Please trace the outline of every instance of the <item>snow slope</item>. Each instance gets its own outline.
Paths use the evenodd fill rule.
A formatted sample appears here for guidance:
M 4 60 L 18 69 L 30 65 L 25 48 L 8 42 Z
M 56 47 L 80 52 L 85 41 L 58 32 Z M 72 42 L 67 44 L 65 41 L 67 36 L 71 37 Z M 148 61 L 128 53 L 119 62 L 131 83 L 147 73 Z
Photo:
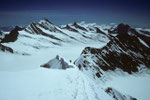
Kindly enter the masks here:
M 137 100 L 149 100 L 150 96 L 149 97 L 150 89 L 150 85 L 149 87 L 150 81 L 150 75 L 146 74 L 144 75 L 129 75 L 119 76 L 117 75 L 113 76 L 112 74 L 111 79 L 112 80 L 106 81 L 103 85 L 103 87 L 112 87 L 120 91 L 120 92 L 132 95 L 132 96 L 137 98 Z
M 49 99 L 56 100 L 100 100 L 113 100 L 110 96 L 105 93 L 103 89 L 99 88 L 97 88 L 97 86 L 84 75 L 81 72 L 74 68 L 71 68 L 66 70 L 62 70 L 54 69 L 56 70 L 50 69 L 49 70 L 42 68 L 38 68 L 38 69 L 27 71 L 12 72 L 8 72 L 4 71 L 5 72 L 0 72 L 1 85 L 0 86 L 0 99 L 3 100 L 45 100 Z
M 149 75 L 130 76 L 126 73 L 122 74 L 120 70 L 116 69 L 114 73 L 110 71 L 106 72 L 102 70 L 99 71 L 112 77 L 105 77 L 101 80 L 95 76 L 95 80 L 88 76 L 97 74 L 97 70 L 93 69 L 87 71 L 86 68 L 81 71 L 72 63 L 78 58 L 84 59 L 84 55 L 80 55 L 82 51 L 85 47 L 103 48 L 112 38 L 115 34 L 108 34 L 115 29 L 116 25 L 104 25 L 100 26 L 94 23 L 87 24 L 82 22 L 80 23 L 76 23 L 60 26 L 56 26 L 47 20 L 44 19 L 37 23 L 33 23 L 28 26 L 23 30 L 19 31 L 19 35 L 17 40 L 15 42 L 3 43 L 2 44 L 11 48 L 15 51 L 13 54 L 6 52 L 0 51 L 0 100 L 45 100 L 49 99 L 56 100 L 135 100 L 130 96 L 132 96 L 140 100 L 148 100 L 150 97 L 147 93 L 150 93 L 149 82 L 150 82 Z M 61 56 L 67 64 L 73 66 L 73 68 L 62 70 L 60 66 L 62 64 L 55 64 L 60 61 L 53 59 L 57 55 Z M 140 37 L 139 42 L 144 46 L 149 47 L 149 40 L 145 41 L 140 41 L 144 39 Z M 43 63 L 48 62 L 52 67 L 48 69 L 40 67 Z M 93 64 L 96 59 L 96 56 L 90 55 L 90 59 L 85 59 Z M 109 93 L 105 92 L 108 87 L 112 87 L 113 91 Z M 141 35 L 144 31 L 140 29 Z M 79 62 L 84 66 L 83 61 Z M 115 94 L 117 98 L 113 98 Z M 56 69 L 50 69 L 54 67 Z M 150 33 L 146 34 L 146 36 Z M 68 61 L 72 61 L 71 63 Z
M 53 55 L 55 54 L 48 53 L 49 52 L 44 50 L 45 54 L 41 51 L 42 52 L 36 55 L 26 56 L 15 54 L 0 52 L 0 58 L 2 62 L 0 62 L 0 78 L 1 82 L 0 89 L 0 99 L 5 100 L 41 100 L 50 99 L 48 98 L 55 100 L 91 100 L 114 100 L 112 97 L 105 92 L 106 87 L 105 89 L 101 84 L 97 84 L 87 76 L 77 69 L 77 68 L 73 63 L 69 63 L 69 59 L 67 53 L 66 53 L 65 60 L 71 65 L 75 67 L 64 70 L 58 69 L 48 69 L 40 67 L 40 65 L 49 59 L 53 58 L 54 56 Z M 60 51 L 60 47 L 59 50 L 53 48 L 54 52 L 55 53 L 59 53 Z M 68 46 L 67 50 L 72 49 L 76 50 L 74 49 L 78 47 L 73 47 L 75 48 Z M 63 53 L 69 51 L 62 50 L 65 51 L 61 53 Z M 79 54 L 79 52 L 76 52 L 76 54 Z M 76 58 L 76 56 L 75 56 L 71 58 Z
M 11 42 L 7 43 L 3 42 L 2 44 L 11 48 L 17 53 L 22 54 L 32 55 L 33 54 L 36 52 L 40 51 L 41 49 L 54 48 L 52 47 L 56 48 L 61 46 L 65 46 L 64 47 L 69 44 L 71 45 L 75 45 L 92 44 L 103 44 L 108 42 L 109 40 L 109 36 L 107 36 L 107 32 L 103 32 L 103 28 L 102 28 L 98 25 L 94 24 L 94 25 L 89 23 L 89 24 L 76 23 L 76 25 L 72 24 L 71 24 L 68 26 L 72 28 L 77 31 L 73 31 L 67 28 L 67 25 L 57 26 L 53 24 L 49 21 L 47 19 L 43 19 L 37 23 L 32 23 L 22 30 L 19 30 L 19 34 L 17 39 L 15 42 Z M 99 33 L 95 30 L 101 30 Z M 90 30 L 91 29 L 93 30 Z

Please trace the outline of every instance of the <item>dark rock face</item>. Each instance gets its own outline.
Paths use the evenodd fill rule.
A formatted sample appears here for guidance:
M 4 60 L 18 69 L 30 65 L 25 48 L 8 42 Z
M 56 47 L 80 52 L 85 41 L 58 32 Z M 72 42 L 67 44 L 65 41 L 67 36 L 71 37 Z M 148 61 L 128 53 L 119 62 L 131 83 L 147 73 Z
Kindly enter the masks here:
M 68 25 L 67 24 L 65 28 L 69 30 L 70 31 L 77 32 L 79 31 L 73 28 Z
M 131 34 L 142 39 L 146 44 L 150 46 L 150 32 L 146 31 L 140 31 L 144 34 L 139 34 L 135 29 L 131 28 L 129 31 L 131 32 L 129 33 L 133 33 Z
M 3 38 L 2 35 L 4 34 L 0 31 L 0 42 Z
M 92 48 L 88 47 L 81 53 L 84 54 L 88 54 L 88 51 L 91 54 L 96 56 L 98 60 L 97 60 L 96 64 L 97 63 L 101 69 L 105 71 L 110 70 L 116 70 L 114 69 L 119 68 L 126 72 L 128 72 L 130 75 L 133 72 L 137 72 L 138 70 L 138 65 L 139 67 L 141 63 L 149 68 L 150 68 L 150 48 L 149 48 L 145 46 L 135 37 L 127 35 L 119 35 L 116 37 L 103 48 L 101 49 Z
M 48 62 L 40 66 L 41 67 L 55 69 L 64 69 L 70 68 L 74 67 L 70 65 L 66 62 L 65 62 L 63 58 L 61 58 L 57 55 L 54 59 L 52 59 Z
M 8 52 L 13 53 L 13 49 L 9 47 L 3 46 L 5 45 L 0 44 L 0 50 L 5 52 L 8 51 Z
M 73 26 L 75 26 L 75 27 L 84 31 L 86 31 L 88 30 L 83 27 L 77 24 L 77 22 L 74 22 Z
M 119 92 L 116 90 L 112 88 L 108 87 L 105 91 L 107 93 L 111 96 L 116 100 L 137 100 L 137 99 L 131 96 L 124 95 Z
M 96 32 L 99 33 L 106 35 L 106 34 L 97 27 L 94 28 L 96 28 Z
M 123 34 L 127 34 L 129 29 L 130 29 L 130 26 L 126 24 L 121 24 L 123 23 L 119 24 L 115 30 L 116 33 Z
M 48 34 L 44 32 L 39 28 L 36 26 L 36 23 L 34 23 L 30 24 L 30 26 L 31 30 L 35 31 L 33 33 L 28 31 L 26 28 L 25 31 L 31 34 L 38 34 L 49 37 L 50 38 L 55 39 L 61 41 L 62 41 L 62 40 L 52 35 Z
M 88 69 L 88 68 L 92 70 L 92 69 L 96 70 L 95 76 L 100 77 L 102 74 L 101 70 L 105 71 L 119 69 L 130 74 L 134 73 L 135 72 L 139 72 L 138 67 L 143 66 L 147 66 L 144 68 L 146 68 L 150 69 L 150 47 L 148 47 L 149 43 L 149 37 L 144 36 L 139 34 L 138 32 L 129 30 L 129 26 L 123 25 L 119 26 L 118 26 L 120 30 L 118 31 L 121 32 L 127 33 L 130 31 L 131 33 L 132 31 L 132 35 L 119 33 L 116 37 L 112 37 L 110 42 L 104 47 L 100 49 L 96 48 L 86 47 L 81 54 L 81 56 L 84 56 L 79 58 L 81 59 L 76 60 L 75 63 L 78 67 L 80 64 L 80 69 L 85 68 L 83 69 Z M 123 30 L 122 31 L 122 26 L 126 28 Z M 140 41 L 142 41 L 144 42 L 148 45 L 146 45 Z M 87 62 L 89 63 L 85 63 L 85 61 Z M 96 74 L 99 73 L 100 75 Z M 87 60 L 90 59 L 92 60 Z M 128 29 L 128 32 L 127 31 Z
M 8 34 L 6 35 L 5 36 L 2 40 L 1 43 L 4 43 L 13 42 L 17 40 L 19 33 L 17 32 L 23 29 L 17 26 Z

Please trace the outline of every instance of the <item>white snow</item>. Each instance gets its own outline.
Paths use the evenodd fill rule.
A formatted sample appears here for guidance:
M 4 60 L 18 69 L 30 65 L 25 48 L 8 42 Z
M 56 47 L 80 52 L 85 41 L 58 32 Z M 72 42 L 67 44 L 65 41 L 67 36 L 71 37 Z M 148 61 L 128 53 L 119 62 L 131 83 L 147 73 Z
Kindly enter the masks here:
M 96 43 L 98 42 L 92 42 L 94 43 L 84 44 L 76 45 L 78 44 L 71 45 L 73 44 L 67 44 L 64 46 L 52 47 L 40 49 L 41 50 L 31 49 L 33 48 L 28 46 L 26 47 L 19 44 L 18 43 L 18 47 L 16 43 L 14 47 L 13 46 L 14 43 L 6 44 L 12 47 L 14 50 L 14 48 L 21 51 L 24 51 L 31 50 L 28 52 L 33 54 L 29 56 L 25 56 L 16 54 L 11 54 L 3 52 L 0 52 L 0 70 L 7 70 L 11 71 L 20 70 L 27 70 L 34 69 L 38 67 L 42 64 L 46 62 L 55 57 L 58 55 L 61 57 L 62 57 L 67 61 L 72 60 L 72 62 L 76 60 L 80 55 L 82 51 L 85 47 L 90 46 L 100 48 L 107 44 L 106 43 L 100 44 Z M 45 45 L 44 43 L 43 45 Z
M 149 47 L 142 39 L 138 38 L 141 43 L 145 46 L 149 48 Z
M 72 68 L 73 66 L 68 64 L 64 59 L 59 57 L 59 55 L 57 55 L 57 56 L 46 63 L 40 66 L 43 67 L 54 69 L 63 69 Z
M 132 76 L 134 75 L 127 75 L 125 76 L 111 76 L 112 78 L 111 80 L 106 82 L 104 86 L 105 87 L 109 87 L 109 86 L 114 88 L 118 90 L 123 93 L 128 94 L 129 94 L 134 97 L 135 97 L 139 100 L 149 100 L 150 96 L 149 94 L 150 92 L 150 85 L 149 87 L 150 81 L 150 75 Z
M 37 69 L 25 71 L 10 72 L 6 71 L 0 71 L 0 77 L 1 81 L 0 90 L 0 100 L 46 100 L 50 99 L 55 100 L 100 100 L 113 100 L 110 96 L 105 93 L 104 90 L 99 87 L 92 81 L 76 68 L 71 68 L 66 70 L 50 69 L 41 68 L 37 68 Z
M 66 45 L 62 47 L 61 46 L 57 48 L 55 46 L 54 48 L 42 49 L 38 51 L 37 52 L 31 50 L 31 52 L 35 52 L 34 54 L 29 56 L 25 56 L 16 54 L 12 54 L 3 52 L 0 52 L 0 78 L 1 82 L 0 87 L 0 100 L 45 100 L 49 99 L 56 100 L 97 100 L 101 99 L 102 100 L 113 100 L 111 96 L 104 92 L 104 88 L 103 90 L 99 85 L 96 85 L 94 81 L 90 79 L 80 71 L 78 70 L 76 66 L 73 65 L 73 62 L 68 64 L 74 66 L 74 68 L 70 68 L 66 70 L 52 69 L 48 69 L 40 67 L 40 65 L 53 58 L 58 54 L 59 55 L 65 59 L 65 61 L 69 62 L 69 60 L 70 60 L 74 61 L 80 54 L 83 49 L 87 46 L 99 47 L 103 47 L 105 44 L 90 43 L 92 44 L 87 44 L 73 45 L 75 46 L 70 45 Z
M 69 36 L 67 36 L 58 32 L 52 32 L 43 29 L 39 26 L 36 26 L 44 32 L 48 34 L 53 35 L 65 41 L 66 42 L 61 42 L 57 40 L 40 35 L 34 34 L 30 34 L 24 31 L 20 31 L 19 37 L 16 42 L 10 43 L 2 43 L 5 45 L 15 50 L 15 54 L 0 51 L 0 100 L 49 100 L 47 99 L 54 100 L 115 100 L 105 92 L 104 92 L 107 87 L 113 87 L 118 90 L 122 93 L 128 94 L 134 97 L 136 97 L 140 100 L 148 100 L 150 97 L 147 93 L 150 93 L 150 89 L 149 85 L 150 83 L 150 79 L 148 75 L 138 77 L 134 76 L 128 76 L 124 77 L 120 76 L 112 76 L 112 80 L 107 81 L 103 84 L 98 83 L 91 79 L 87 74 L 96 73 L 96 71 L 88 71 L 87 73 L 83 73 L 77 69 L 77 67 L 73 63 L 80 55 L 82 51 L 85 47 L 89 47 L 102 48 L 110 40 L 104 35 L 96 35 L 95 30 L 90 32 L 85 32 L 85 34 L 83 30 L 78 29 L 79 33 L 70 31 L 65 29 L 60 29 L 58 26 L 57 28 L 63 32 Z M 86 24 L 83 22 L 77 23 L 88 30 L 89 28 L 96 27 L 100 28 L 103 31 L 107 33 L 108 29 L 116 27 L 115 25 L 105 25 L 99 26 L 95 23 Z M 60 65 L 59 61 L 55 59 L 51 60 L 54 56 L 58 55 L 64 59 L 68 64 L 74 67 L 64 70 L 60 70 Z M 47 62 L 53 66 L 53 68 L 59 68 L 57 69 L 48 69 L 40 67 L 43 63 Z M 54 29 L 55 26 L 50 23 L 48 23 L 44 20 L 39 22 L 40 24 L 45 23 L 46 27 L 49 27 L 49 29 Z M 144 41 L 140 40 L 143 45 L 148 46 Z M 85 38 L 82 36 L 83 34 L 91 38 Z M 76 40 L 69 38 L 70 35 L 76 39 Z M 30 54 L 32 55 L 21 55 L 22 53 Z M 73 62 L 69 63 L 70 59 Z M 119 49 L 118 47 L 113 49 Z M 53 44 L 55 43 L 60 45 Z M 104 50 L 104 54 L 106 53 Z M 93 58 L 95 60 L 97 59 Z

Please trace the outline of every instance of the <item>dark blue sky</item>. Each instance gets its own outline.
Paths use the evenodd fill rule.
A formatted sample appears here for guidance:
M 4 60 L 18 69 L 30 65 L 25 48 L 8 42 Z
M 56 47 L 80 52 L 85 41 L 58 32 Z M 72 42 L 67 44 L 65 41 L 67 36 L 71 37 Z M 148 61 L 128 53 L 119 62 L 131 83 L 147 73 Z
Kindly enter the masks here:
M 110 23 L 114 22 L 115 23 L 122 23 L 120 22 L 128 23 L 134 26 L 150 27 L 150 1 L 146 0 L 1 0 L 0 7 L 0 24 L 3 25 L 19 25 L 28 24 L 32 22 L 30 21 L 37 21 L 44 17 L 46 17 L 52 21 L 53 23 L 60 24 L 64 24 L 69 23 L 75 21 L 80 21 L 84 20 L 87 22 L 95 22 L 99 24 Z

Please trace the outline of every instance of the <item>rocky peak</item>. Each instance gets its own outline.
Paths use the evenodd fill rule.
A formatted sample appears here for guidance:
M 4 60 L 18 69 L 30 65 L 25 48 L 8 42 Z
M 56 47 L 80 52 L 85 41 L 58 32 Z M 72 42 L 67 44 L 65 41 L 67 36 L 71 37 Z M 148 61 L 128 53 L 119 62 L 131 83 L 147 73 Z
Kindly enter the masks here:
M 40 66 L 46 68 L 59 69 L 65 69 L 73 67 L 74 66 L 69 65 L 63 58 L 61 58 L 57 55 L 56 57 L 52 59 L 48 62 Z
M 74 26 L 78 26 L 77 22 L 74 22 L 73 24 Z
M 21 28 L 18 26 L 16 26 L 9 34 L 5 35 L 6 36 L 2 39 L 1 43 L 4 43 L 13 42 L 17 40 L 19 34 L 18 30 L 19 31 L 23 30 L 23 28 Z
M 84 31 L 87 31 L 87 29 L 83 27 L 76 22 L 74 22 L 73 26 L 76 28 L 80 29 Z
M 121 23 L 121 24 L 118 25 L 116 29 L 116 32 L 119 34 L 128 34 L 128 32 L 130 28 L 130 26 L 126 24 Z
M 111 41 L 107 43 L 107 45 L 102 48 L 99 49 L 99 48 L 86 47 L 82 52 L 80 57 L 75 61 L 75 63 L 79 68 L 80 69 L 84 68 L 86 70 L 92 70 L 94 69 L 93 75 L 97 76 L 98 77 L 102 76 L 104 71 L 113 71 L 116 69 L 122 70 L 124 72 L 128 72 L 126 73 L 132 74 L 139 71 L 139 68 L 142 66 L 146 66 L 142 69 L 149 69 L 150 67 L 150 49 L 145 41 L 146 41 L 147 38 L 143 38 L 136 36 L 135 36 L 128 34 L 119 34 L 115 37 L 112 37 Z M 128 28 L 130 27 L 126 26 L 124 27 L 128 27 L 124 32 L 127 32 Z M 104 70 L 102 71 L 100 70 Z
M 137 99 L 133 97 L 128 95 L 124 95 L 120 93 L 120 92 L 113 88 L 109 87 L 106 89 L 105 88 L 105 92 L 109 94 L 111 96 L 116 100 L 137 100 Z
M 38 23 L 43 24 L 41 23 L 46 23 L 54 25 L 54 24 L 47 19 L 48 18 L 44 18 Z
M 67 24 L 65 28 L 66 29 L 70 31 L 77 32 L 79 31 L 73 28 Z
M 96 29 L 96 33 L 100 33 L 106 35 L 106 34 L 97 27 L 95 27 Z
M 17 26 L 13 29 L 19 31 L 20 31 L 24 29 L 25 28 L 22 28 L 18 26 Z

